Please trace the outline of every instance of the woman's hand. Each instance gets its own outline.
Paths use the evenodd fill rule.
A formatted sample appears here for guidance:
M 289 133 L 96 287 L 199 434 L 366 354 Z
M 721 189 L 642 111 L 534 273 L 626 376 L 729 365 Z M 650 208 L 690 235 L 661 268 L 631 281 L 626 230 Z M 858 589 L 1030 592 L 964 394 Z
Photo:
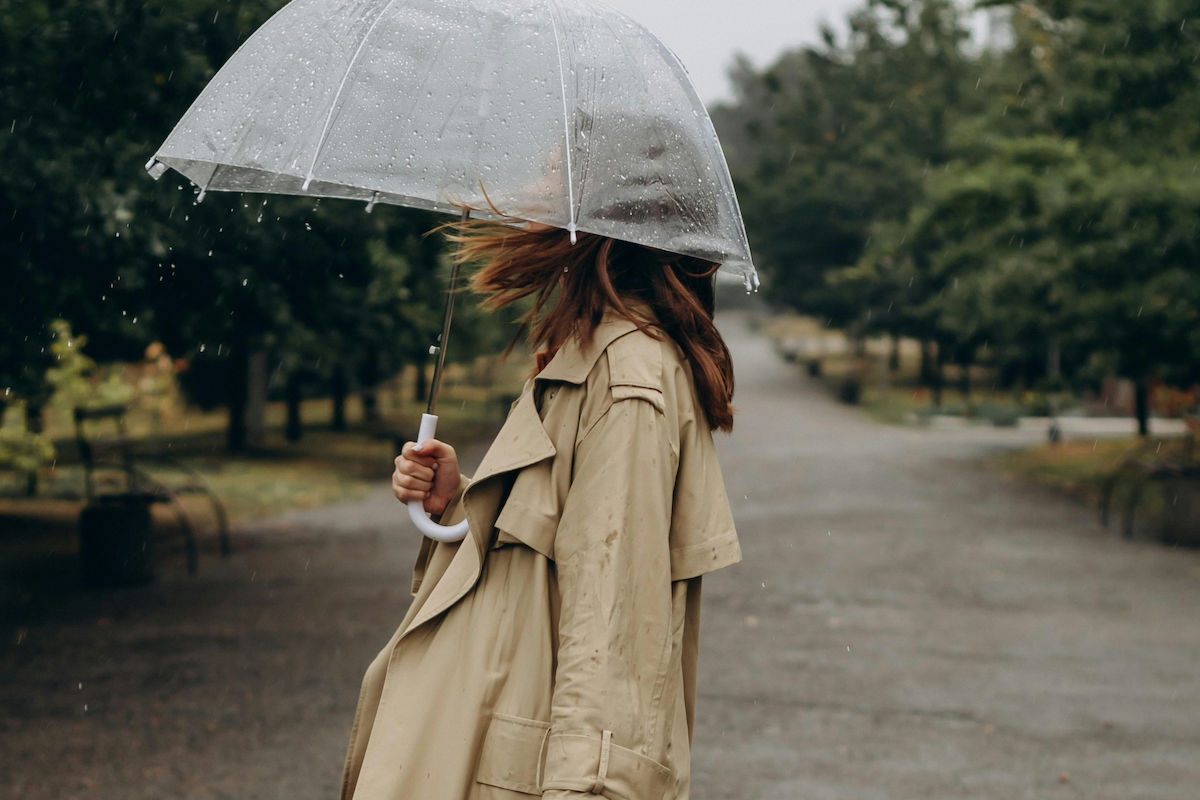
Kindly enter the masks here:
M 395 458 L 395 468 L 392 478 L 393 492 L 400 502 L 423 501 L 424 510 L 431 514 L 441 514 L 457 492 L 460 481 L 459 467 L 456 453 L 453 447 L 435 439 L 423 441 L 420 448 L 412 441 L 404 443 L 401 455 Z

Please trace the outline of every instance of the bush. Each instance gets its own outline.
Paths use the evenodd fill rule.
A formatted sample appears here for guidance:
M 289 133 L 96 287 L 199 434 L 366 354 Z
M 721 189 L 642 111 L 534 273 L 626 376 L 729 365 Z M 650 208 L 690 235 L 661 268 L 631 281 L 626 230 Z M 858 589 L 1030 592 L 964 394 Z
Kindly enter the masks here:
M 1018 424 L 1021 413 L 1021 409 L 1014 405 L 992 404 L 982 404 L 976 408 L 977 417 L 990 421 L 995 427 L 1014 427 Z
M 10 405 L 3 420 L 0 420 L 0 467 L 9 469 L 21 475 L 32 476 L 55 458 L 55 449 L 47 436 L 28 430 L 24 403 L 18 402 Z

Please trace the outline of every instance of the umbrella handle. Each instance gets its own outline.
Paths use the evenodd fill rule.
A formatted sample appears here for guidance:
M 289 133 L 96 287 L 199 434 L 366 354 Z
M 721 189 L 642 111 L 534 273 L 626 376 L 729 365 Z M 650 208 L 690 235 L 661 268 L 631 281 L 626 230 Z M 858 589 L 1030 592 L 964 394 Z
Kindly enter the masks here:
M 424 509 L 423 501 L 415 500 L 408 503 L 409 516 L 418 530 L 426 536 L 437 541 L 448 542 L 459 542 L 467 536 L 469 526 L 467 520 L 463 520 L 455 525 L 445 526 L 433 521 Z M 435 438 L 438 420 L 438 416 L 426 413 L 422 417 L 417 442 L 422 443 L 431 439 Z

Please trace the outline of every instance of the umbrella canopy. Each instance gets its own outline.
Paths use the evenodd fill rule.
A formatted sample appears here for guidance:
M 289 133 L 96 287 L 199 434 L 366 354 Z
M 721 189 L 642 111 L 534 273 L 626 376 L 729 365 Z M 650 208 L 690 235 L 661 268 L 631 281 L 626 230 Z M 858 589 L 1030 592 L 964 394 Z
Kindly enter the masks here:
M 710 119 L 677 58 L 652 33 L 616 11 L 582 0 L 293 0 L 257 31 L 220 70 L 146 166 L 156 178 L 173 167 L 206 192 L 220 190 L 345 198 L 456 213 L 463 205 L 485 213 L 492 204 L 503 215 L 615 238 L 712 261 L 756 287 L 757 279 L 728 169 Z

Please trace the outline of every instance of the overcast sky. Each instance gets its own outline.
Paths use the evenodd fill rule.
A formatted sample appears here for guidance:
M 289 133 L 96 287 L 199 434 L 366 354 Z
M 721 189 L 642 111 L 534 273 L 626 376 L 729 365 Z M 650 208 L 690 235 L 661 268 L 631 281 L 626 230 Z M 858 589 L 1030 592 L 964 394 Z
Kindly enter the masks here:
M 785 50 L 818 42 L 821 23 L 827 22 L 840 32 L 844 32 L 847 14 L 866 5 L 866 0 L 601 0 L 645 25 L 677 54 L 689 72 L 701 98 L 708 104 L 730 98 L 731 90 L 726 75 L 736 53 L 744 53 L 758 67 L 766 66 Z M 983 40 L 991 30 L 985 14 L 976 14 L 969 23 L 976 37 Z M 967 0 L 959 0 L 963 7 L 971 5 Z
M 726 72 L 736 53 L 743 52 L 758 66 L 764 66 L 786 49 L 818 41 L 820 23 L 827 20 L 840 29 L 848 12 L 865 4 L 863 0 L 602 0 L 645 25 L 677 54 L 687 69 L 702 99 L 707 103 L 729 98 L 730 92 Z

